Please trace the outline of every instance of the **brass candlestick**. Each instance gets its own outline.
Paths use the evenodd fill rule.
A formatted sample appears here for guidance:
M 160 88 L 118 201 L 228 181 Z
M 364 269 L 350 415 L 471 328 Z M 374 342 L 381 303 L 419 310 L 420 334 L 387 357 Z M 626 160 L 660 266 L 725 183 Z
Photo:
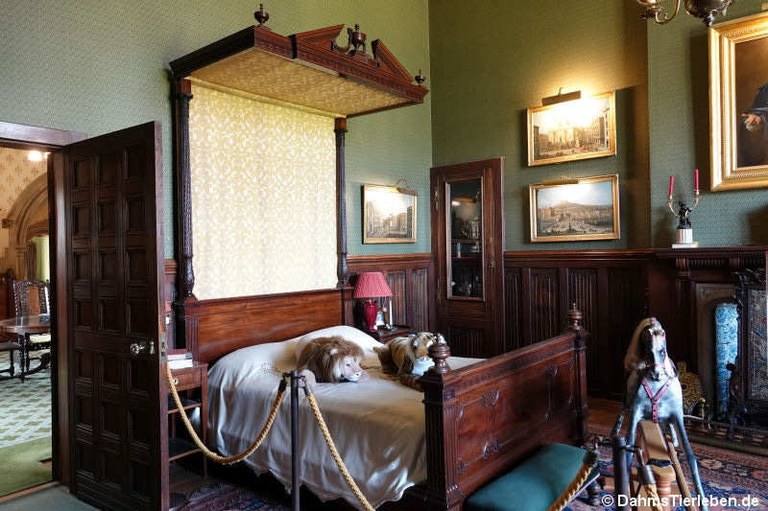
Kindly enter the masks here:
M 692 231 L 692 227 L 689 216 L 691 212 L 697 208 L 700 198 L 700 192 L 697 187 L 694 191 L 693 205 L 690 208 L 684 201 L 678 201 L 678 207 L 676 211 L 673 206 L 674 198 L 671 192 L 668 198 L 667 205 L 670 212 L 678 218 L 678 223 L 676 231 L 676 242 L 671 246 L 674 248 L 689 248 L 698 246 L 698 242 L 693 241 Z

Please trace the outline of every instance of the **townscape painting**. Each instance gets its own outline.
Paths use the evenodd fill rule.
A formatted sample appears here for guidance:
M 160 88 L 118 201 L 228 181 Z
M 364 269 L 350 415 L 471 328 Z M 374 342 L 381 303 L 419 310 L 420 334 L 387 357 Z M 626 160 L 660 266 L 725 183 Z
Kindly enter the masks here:
M 390 186 L 372 185 L 363 185 L 363 243 L 416 243 L 416 212 L 417 195 L 415 191 Z
M 529 108 L 527 112 L 528 126 L 528 165 L 533 166 L 614 155 L 616 154 L 615 95 L 612 91 L 591 97 L 563 102 L 541 107 Z
M 529 185 L 531 227 L 531 242 L 554 242 L 620 239 L 618 191 L 618 174 L 613 174 L 558 182 L 537 183 Z

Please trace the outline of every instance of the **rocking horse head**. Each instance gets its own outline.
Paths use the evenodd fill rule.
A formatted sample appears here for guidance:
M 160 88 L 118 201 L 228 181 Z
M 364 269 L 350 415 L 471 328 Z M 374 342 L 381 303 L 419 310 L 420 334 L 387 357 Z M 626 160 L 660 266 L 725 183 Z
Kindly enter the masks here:
M 659 381 L 663 378 L 671 378 L 677 376 L 676 368 L 667 353 L 666 340 L 666 334 L 660 322 L 653 316 L 640 321 L 633 334 L 631 342 L 624 359 L 624 367 L 627 372 L 634 371 L 640 371 L 653 380 Z

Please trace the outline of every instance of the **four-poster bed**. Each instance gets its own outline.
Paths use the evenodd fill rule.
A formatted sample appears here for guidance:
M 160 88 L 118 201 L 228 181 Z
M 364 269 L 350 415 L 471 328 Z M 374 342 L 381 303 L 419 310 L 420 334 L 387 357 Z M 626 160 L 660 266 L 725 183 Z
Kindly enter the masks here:
M 422 102 L 427 90 L 420 72 L 413 78 L 380 41 L 374 41 L 368 55 L 363 32 L 348 28 L 349 43 L 343 48 L 336 41 L 342 25 L 286 36 L 278 35 L 264 26 L 267 16 L 262 10 L 255 14 L 260 23 L 171 62 L 174 102 L 175 198 L 177 209 L 177 252 L 178 273 L 175 304 L 177 347 L 193 352 L 196 361 L 211 363 L 240 348 L 287 340 L 315 330 L 350 323 L 345 302 L 349 301 L 345 174 L 346 118 Z M 195 291 L 198 250 L 193 250 L 193 160 L 198 161 L 191 118 L 198 119 L 192 87 L 200 86 L 219 93 L 332 118 L 335 152 L 335 285 L 278 292 L 212 295 L 200 300 Z M 582 442 L 586 417 L 584 333 L 579 324 L 581 314 L 573 308 L 565 333 L 540 343 L 451 371 L 448 348 L 435 351 L 436 368 L 422 379 L 424 405 L 426 480 L 406 493 L 408 500 L 429 509 L 461 509 L 465 496 L 520 461 L 545 442 Z M 215 204 L 225 203 L 232 198 L 215 197 Z M 197 231 L 196 238 L 212 234 Z

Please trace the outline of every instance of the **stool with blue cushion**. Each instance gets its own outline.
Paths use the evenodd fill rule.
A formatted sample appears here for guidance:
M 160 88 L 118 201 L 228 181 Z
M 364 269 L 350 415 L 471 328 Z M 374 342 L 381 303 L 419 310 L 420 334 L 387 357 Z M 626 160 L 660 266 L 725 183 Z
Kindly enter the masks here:
M 562 444 L 550 444 L 540 448 L 535 454 L 509 472 L 476 491 L 465 501 L 464 509 L 468 511 L 546 511 L 569 486 L 579 472 L 587 450 L 574 446 Z M 583 487 L 595 481 L 598 475 L 596 467 L 588 477 Z

